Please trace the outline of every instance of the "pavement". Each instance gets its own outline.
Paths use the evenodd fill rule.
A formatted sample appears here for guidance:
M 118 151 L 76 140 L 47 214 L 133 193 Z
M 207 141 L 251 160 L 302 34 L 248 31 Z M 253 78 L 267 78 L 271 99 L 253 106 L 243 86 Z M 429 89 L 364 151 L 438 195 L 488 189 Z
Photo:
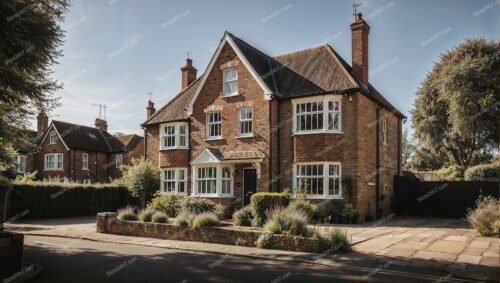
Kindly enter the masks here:
M 7 224 L 6 229 L 10 231 L 23 233 L 27 235 L 59 237 L 86 240 L 107 243 L 128 244 L 142 246 L 172 249 L 180 251 L 203 252 L 223 255 L 227 254 L 260 259 L 312 264 L 332 267 L 336 266 L 370 262 L 377 262 L 382 266 L 388 265 L 412 268 L 423 268 L 444 271 L 455 276 L 477 280 L 485 280 L 493 282 L 500 282 L 500 239 L 491 237 L 481 237 L 463 221 L 444 219 L 397 218 L 386 219 L 376 222 L 353 225 L 334 225 L 346 230 L 353 243 L 354 252 L 347 254 L 335 254 L 331 255 L 260 249 L 207 243 L 166 240 L 150 238 L 124 236 L 95 233 L 95 217 L 77 217 L 79 218 L 30 220 Z M 312 227 L 320 233 L 326 233 L 335 227 L 316 225 Z

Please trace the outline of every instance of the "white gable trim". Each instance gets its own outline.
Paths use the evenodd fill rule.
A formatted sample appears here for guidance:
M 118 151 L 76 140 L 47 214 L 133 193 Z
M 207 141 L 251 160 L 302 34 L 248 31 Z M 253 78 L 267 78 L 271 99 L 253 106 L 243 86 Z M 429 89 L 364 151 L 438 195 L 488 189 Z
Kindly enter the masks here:
M 40 143 L 41 144 L 43 143 L 49 134 L 52 130 L 53 128 L 57 134 L 59 138 L 65 147 L 67 151 L 69 148 L 64 141 L 61 136 L 57 129 L 54 125 L 52 121 L 51 123 L 48 128 L 48 129 Z
M 194 160 L 189 163 L 193 165 L 196 164 L 210 164 L 219 163 L 222 161 L 215 157 L 209 149 L 204 149 Z
M 237 46 L 229 35 L 230 34 L 225 33 L 224 37 L 220 43 L 205 72 L 201 80 L 200 84 L 197 88 L 194 94 L 191 98 L 188 104 L 187 108 L 187 112 L 190 116 L 193 110 L 193 106 L 198 96 L 208 77 L 214 66 L 216 61 L 219 56 L 221 51 L 226 43 L 230 45 L 240 59 L 244 65 L 250 72 L 252 76 L 257 82 L 264 92 L 265 99 L 270 101 L 272 92 L 265 84 L 262 79 L 257 73 Z

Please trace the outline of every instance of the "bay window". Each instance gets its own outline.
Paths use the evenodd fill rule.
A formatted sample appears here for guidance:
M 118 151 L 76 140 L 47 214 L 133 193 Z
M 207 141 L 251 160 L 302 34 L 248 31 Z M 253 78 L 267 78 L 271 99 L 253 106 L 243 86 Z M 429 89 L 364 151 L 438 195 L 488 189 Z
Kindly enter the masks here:
M 341 164 L 338 162 L 317 162 L 313 163 L 295 163 L 293 171 L 294 177 L 293 181 L 294 193 L 304 194 L 308 197 L 315 198 L 341 198 Z
M 187 180 L 187 168 L 169 168 L 167 169 L 163 169 L 161 175 L 161 192 L 165 192 L 184 193 L 186 192 Z
M 225 165 L 216 164 L 199 167 L 194 167 L 193 170 L 194 180 L 192 185 L 193 187 L 193 195 L 208 196 L 221 197 L 226 196 L 233 196 L 233 169 L 231 165 Z
M 231 96 L 238 95 L 238 74 L 236 69 L 232 68 L 227 68 L 229 69 L 224 70 L 223 75 L 224 85 L 224 89 L 223 96 Z
M 59 170 L 63 170 L 63 154 L 61 153 L 56 153 L 54 154 L 45 154 L 44 159 L 44 170 L 47 171 Z
M 184 148 L 184 149 L 188 148 L 188 127 L 187 122 L 176 122 L 172 123 L 160 124 L 160 150 Z
M 294 116 L 293 123 L 293 130 L 295 134 L 307 133 L 341 132 L 341 98 L 330 95 L 330 96 L 296 99 L 292 100 Z
M 221 112 L 210 112 L 206 114 L 206 137 L 209 139 L 217 139 L 221 138 Z

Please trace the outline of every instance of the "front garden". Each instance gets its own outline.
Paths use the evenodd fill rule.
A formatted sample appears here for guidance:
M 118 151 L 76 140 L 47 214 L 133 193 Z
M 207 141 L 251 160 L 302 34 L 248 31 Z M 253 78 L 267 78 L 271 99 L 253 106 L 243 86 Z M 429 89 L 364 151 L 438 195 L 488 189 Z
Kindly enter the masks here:
M 98 232 L 179 240 L 196 241 L 264 248 L 314 252 L 333 252 L 338 251 L 347 252 L 351 250 L 350 242 L 345 231 L 337 228 L 325 235 L 320 234 L 313 229 L 309 228 L 308 224 L 326 221 L 330 222 L 336 218 L 341 219 L 347 216 L 351 217 L 347 222 L 353 222 L 356 213 L 351 205 L 340 206 L 334 203 L 318 205 L 301 198 L 293 198 L 287 193 L 262 193 L 253 194 L 250 205 L 233 213 L 234 203 L 224 206 L 203 198 L 189 197 L 183 194 L 160 194 L 151 201 L 146 208 L 139 210 L 132 207 L 126 207 L 115 213 L 98 213 L 97 226 Z M 335 217 L 334 213 L 340 214 Z

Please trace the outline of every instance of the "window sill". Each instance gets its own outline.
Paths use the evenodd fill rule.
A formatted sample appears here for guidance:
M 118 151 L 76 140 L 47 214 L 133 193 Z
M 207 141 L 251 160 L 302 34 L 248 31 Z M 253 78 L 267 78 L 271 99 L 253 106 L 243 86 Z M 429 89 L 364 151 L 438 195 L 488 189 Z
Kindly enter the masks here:
M 88 168 L 83 168 L 80 170 L 86 171 L 90 171 L 90 169 Z
M 214 141 L 223 140 L 223 138 L 221 137 L 211 137 L 209 138 L 205 138 L 204 141 Z
M 251 138 L 256 137 L 252 134 L 250 135 L 241 135 L 236 137 L 240 139 L 247 138 Z
M 204 198 L 235 198 L 235 196 L 233 195 L 190 195 L 191 197 Z
M 327 197 L 323 196 L 305 196 L 306 199 L 334 199 L 332 200 L 337 199 L 343 199 L 343 197 L 341 196 L 325 196 Z
M 384 143 L 383 145 L 388 147 L 389 145 L 390 144 Z
M 237 94 L 226 95 L 222 95 L 221 98 L 225 99 L 223 98 L 229 98 L 239 96 L 239 93 L 235 93 Z
M 166 147 L 164 148 L 160 148 L 160 151 L 174 150 L 177 149 L 189 149 L 189 147 Z
M 308 132 L 296 132 L 292 134 L 292 137 L 296 135 L 301 135 L 318 134 L 344 134 L 344 132 L 342 131 L 312 131 Z
M 55 171 L 60 172 L 64 172 L 64 169 L 44 169 L 44 171 L 48 172 Z

